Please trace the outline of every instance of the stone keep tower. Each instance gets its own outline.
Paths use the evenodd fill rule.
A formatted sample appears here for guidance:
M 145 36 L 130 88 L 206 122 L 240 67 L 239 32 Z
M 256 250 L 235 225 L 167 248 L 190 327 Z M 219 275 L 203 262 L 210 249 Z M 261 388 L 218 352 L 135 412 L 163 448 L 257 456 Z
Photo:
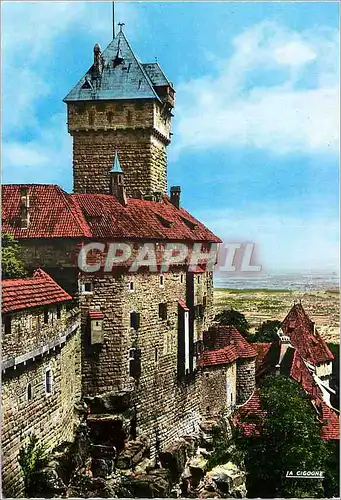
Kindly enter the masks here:
M 159 193 L 165 193 L 167 188 L 167 163 L 166 146 L 170 143 L 172 110 L 174 106 L 174 89 L 157 63 L 143 64 L 136 58 L 122 30 L 122 25 L 119 32 L 102 54 L 99 44 L 94 45 L 94 62 L 90 69 L 65 98 L 68 110 L 68 130 L 73 138 L 74 193 L 110 193 L 110 173 L 114 155 L 117 150 L 125 177 L 127 195 L 131 197 L 152 197 Z

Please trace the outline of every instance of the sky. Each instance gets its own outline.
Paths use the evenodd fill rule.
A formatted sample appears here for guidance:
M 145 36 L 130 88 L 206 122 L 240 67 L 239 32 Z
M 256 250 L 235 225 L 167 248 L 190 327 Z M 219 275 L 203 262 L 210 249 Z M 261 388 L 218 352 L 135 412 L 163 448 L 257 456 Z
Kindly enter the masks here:
M 115 2 L 115 22 L 125 22 L 124 31 L 135 53 L 144 62 L 158 61 L 176 90 L 172 143 L 168 148 L 169 185 L 182 185 L 182 206 L 203 222 L 226 242 L 253 242 L 257 251 L 257 261 L 265 272 L 294 271 L 338 271 L 339 213 L 338 189 L 339 183 L 339 4 L 330 2 L 211 2 Z M 94 43 L 100 43 L 103 50 L 112 39 L 112 2 L 5 2 L 1 3 L 2 25 L 2 182 L 7 183 L 45 183 L 58 184 L 67 191 L 72 191 L 72 143 L 66 127 L 66 105 L 61 101 L 92 64 Z

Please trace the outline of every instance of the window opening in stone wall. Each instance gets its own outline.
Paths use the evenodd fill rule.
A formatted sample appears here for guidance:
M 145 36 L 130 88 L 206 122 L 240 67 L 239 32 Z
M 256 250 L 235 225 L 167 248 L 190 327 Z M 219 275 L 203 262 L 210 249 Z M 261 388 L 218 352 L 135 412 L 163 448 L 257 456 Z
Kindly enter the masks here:
M 4 325 L 5 333 L 6 335 L 11 334 L 12 328 L 12 317 L 10 315 L 6 315 L 4 318 Z
M 87 292 L 92 292 L 93 290 L 93 283 L 89 281 L 90 282 L 85 282 L 84 285 L 84 291 Z
M 129 284 L 129 289 L 130 291 L 134 291 L 134 281 L 130 281 Z
M 200 284 L 200 276 L 197 276 L 197 283 Z
M 92 109 L 90 112 L 89 110 L 88 117 L 89 125 L 93 125 L 94 123 L 94 112 Z
M 27 401 L 30 401 L 32 398 L 32 387 L 31 383 L 28 383 L 27 388 Z
M 61 318 L 61 306 L 57 306 L 57 315 L 56 313 L 57 319 L 59 319 Z
M 159 362 L 158 361 L 158 349 L 156 346 L 155 351 L 155 363 Z
M 110 111 L 108 112 L 107 113 L 107 120 L 109 124 L 111 124 L 113 120 L 113 116 L 114 116 L 112 112 Z
M 184 282 L 184 276 L 181 272 L 180 277 L 180 283 L 183 284 Z
M 49 320 L 49 311 L 50 310 L 46 309 L 44 311 L 44 323 L 47 324 L 48 324 Z
M 52 373 L 51 369 L 47 369 L 45 373 L 45 390 L 46 394 L 51 394 L 52 392 Z
M 164 285 L 165 280 L 163 275 L 160 275 L 159 280 L 160 286 L 163 287 Z
M 138 330 L 140 326 L 140 314 L 134 311 L 130 313 L 130 325 L 132 329 Z
M 167 318 L 167 303 L 160 303 L 159 306 L 159 318 L 163 320 L 166 320 Z

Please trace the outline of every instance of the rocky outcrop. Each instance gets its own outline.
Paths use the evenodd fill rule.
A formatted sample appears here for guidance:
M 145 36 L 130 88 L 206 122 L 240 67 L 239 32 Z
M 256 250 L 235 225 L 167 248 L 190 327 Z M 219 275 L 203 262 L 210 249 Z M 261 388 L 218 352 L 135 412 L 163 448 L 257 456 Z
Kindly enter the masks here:
M 124 469 L 122 470 L 130 469 L 134 469 L 137 464 L 144 458 L 145 458 L 150 446 L 150 440 L 145 436 L 141 436 L 134 440 L 128 442 L 123 450 L 118 457 L 116 465 L 118 469 Z
M 246 472 L 231 462 L 214 467 L 213 469 L 206 474 L 197 490 L 199 498 L 245 498 L 247 494 L 245 483 L 246 479 Z

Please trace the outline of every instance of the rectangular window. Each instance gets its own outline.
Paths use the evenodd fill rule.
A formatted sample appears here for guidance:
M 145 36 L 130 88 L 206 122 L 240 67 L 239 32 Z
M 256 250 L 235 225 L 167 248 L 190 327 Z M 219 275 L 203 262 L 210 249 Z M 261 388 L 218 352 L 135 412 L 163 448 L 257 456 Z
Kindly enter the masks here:
M 203 306 L 206 307 L 207 305 L 207 297 L 205 294 L 203 297 Z
M 180 277 L 180 283 L 183 284 L 184 282 L 184 276 L 181 272 Z
M 59 319 L 61 318 L 61 306 L 57 306 L 57 315 L 56 313 L 57 319 Z
M 134 330 L 138 330 L 140 326 L 140 314 L 134 311 L 130 313 L 130 327 L 136 329 Z
M 46 309 L 44 311 L 44 323 L 47 324 L 48 324 L 49 320 L 49 311 L 50 310 Z
M 52 373 L 51 369 L 47 369 L 45 373 L 45 390 L 46 394 L 51 394 L 52 392 Z
M 135 282 L 131 281 L 129 283 L 129 291 L 134 291 L 134 283 Z
M 139 349 L 130 349 L 129 352 L 129 375 L 134 378 L 139 378 L 141 374 L 141 350 Z
M 167 303 L 160 303 L 159 306 L 159 318 L 163 319 L 161 320 L 166 320 L 167 318 Z
M 159 278 L 160 287 L 163 287 L 164 285 L 165 279 L 163 275 L 160 275 Z
M 189 328 L 189 311 L 185 311 L 184 316 L 184 330 L 185 350 L 185 374 L 189 373 L 190 369 L 190 349 Z
M 4 325 L 5 333 L 6 335 L 11 334 L 12 321 L 12 317 L 10 315 L 6 315 L 5 317 L 4 315 Z
M 84 291 L 87 292 L 92 292 L 93 290 L 93 283 L 91 282 L 85 282 L 84 285 Z

